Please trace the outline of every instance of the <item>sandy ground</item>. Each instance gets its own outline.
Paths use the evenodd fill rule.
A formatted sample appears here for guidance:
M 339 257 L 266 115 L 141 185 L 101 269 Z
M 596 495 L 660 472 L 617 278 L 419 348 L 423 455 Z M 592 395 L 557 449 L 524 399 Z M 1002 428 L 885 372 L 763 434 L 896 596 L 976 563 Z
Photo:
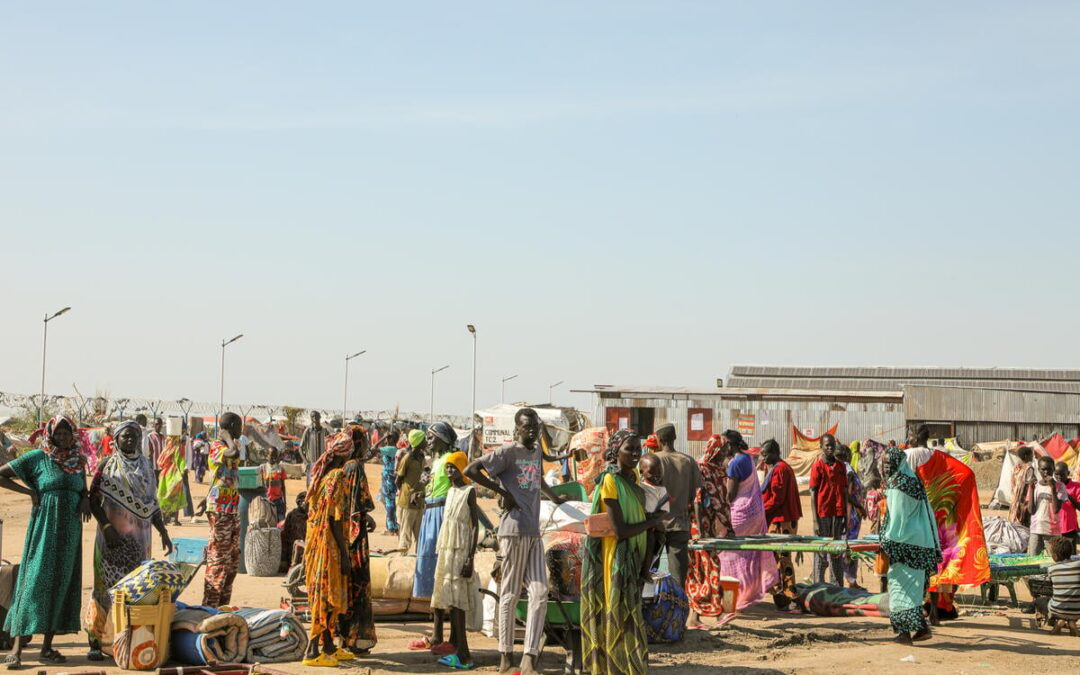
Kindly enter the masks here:
M 688 632 L 687 638 L 677 645 L 651 645 L 650 672 L 671 675 L 702 675 L 721 671 L 735 673 L 837 673 L 864 669 L 880 673 L 1080 673 L 1080 637 L 1054 636 L 1035 630 L 1032 618 L 1004 605 L 981 606 L 977 595 L 961 597 L 963 617 L 938 629 L 932 641 L 913 647 L 894 646 L 887 619 L 867 618 L 842 619 L 811 617 L 778 612 L 770 603 L 758 605 L 725 627 Z M 429 654 L 408 651 L 405 644 L 429 628 L 427 623 L 378 623 L 379 643 L 373 655 L 347 669 L 359 672 L 384 673 L 445 673 Z M 30 500 L 4 490 L 0 495 L 0 515 L 3 519 L 3 558 L 13 562 L 19 561 Z M 235 585 L 233 603 L 243 606 L 277 607 L 284 592 L 279 578 L 256 578 L 239 575 Z M 46 669 L 51 672 L 99 670 L 100 666 L 86 661 L 84 635 L 57 636 L 55 646 L 70 659 L 65 666 Z M 498 657 L 495 641 L 478 633 L 469 635 L 479 672 L 496 672 Z M 91 557 L 94 529 L 88 525 L 84 529 L 83 552 L 84 602 L 89 596 L 92 579 Z M 546 650 L 540 664 L 544 673 L 562 673 L 563 653 L 556 645 Z M 396 539 L 383 533 L 384 515 L 379 503 L 377 517 L 380 528 L 372 537 L 372 548 L 391 548 Z M 206 522 L 186 524 L 170 529 L 173 536 L 206 536 Z M 202 572 L 180 598 L 184 602 L 199 603 L 202 592 Z M 25 670 L 40 670 L 33 644 L 24 653 Z M 368 475 L 373 487 L 378 485 L 380 466 L 368 465 Z M 279 664 L 274 667 L 291 672 L 305 672 L 301 664 Z M 289 481 L 290 500 L 303 486 L 301 481 Z M 799 570 L 800 577 L 809 575 L 809 555 Z M 192 485 L 197 498 L 205 493 L 206 486 Z M 877 583 L 865 569 L 864 586 Z M 494 503 L 485 502 L 485 510 L 494 517 Z M 107 672 L 123 672 L 114 667 Z

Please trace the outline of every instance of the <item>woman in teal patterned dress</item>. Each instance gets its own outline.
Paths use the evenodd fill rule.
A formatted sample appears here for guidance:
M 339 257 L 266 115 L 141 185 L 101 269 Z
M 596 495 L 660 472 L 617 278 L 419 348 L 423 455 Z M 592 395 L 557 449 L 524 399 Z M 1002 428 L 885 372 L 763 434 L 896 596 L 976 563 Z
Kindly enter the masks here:
M 41 661 L 51 664 L 63 663 L 67 659 L 51 647 L 54 634 L 75 633 L 80 630 L 81 588 L 81 515 L 85 522 L 90 516 L 85 474 L 85 461 L 77 435 L 77 427 L 70 419 L 58 415 L 46 425 L 42 449 L 30 451 L 0 468 L 0 487 L 30 496 L 33 505 L 27 528 L 22 558 L 14 593 L 3 628 L 16 638 L 12 652 L 4 658 L 3 665 L 10 669 L 21 667 L 21 649 L 32 634 L 44 635 L 40 656 Z

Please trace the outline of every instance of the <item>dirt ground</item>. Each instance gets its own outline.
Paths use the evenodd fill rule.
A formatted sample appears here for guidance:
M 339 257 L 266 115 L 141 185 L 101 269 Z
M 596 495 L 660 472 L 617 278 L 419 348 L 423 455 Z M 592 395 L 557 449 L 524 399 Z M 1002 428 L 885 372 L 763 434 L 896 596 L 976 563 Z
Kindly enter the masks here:
M 676 645 L 650 645 L 650 672 L 665 675 L 702 675 L 720 672 L 756 674 L 852 672 L 863 668 L 880 673 L 1080 673 L 1080 637 L 1052 636 L 1035 629 L 1032 617 L 1002 604 L 991 606 L 980 605 L 978 593 L 961 597 L 962 617 L 939 628 L 931 641 L 910 648 L 893 644 L 887 618 L 823 618 L 778 612 L 770 603 L 759 604 L 726 626 L 689 632 L 685 640 Z M 427 623 L 378 623 L 379 644 L 372 656 L 344 669 L 375 674 L 446 672 L 429 654 L 408 651 L 406 644 L 430 627 Z M 3 519 L 3 558 L 13 562 L 19 561 L 29 509 L 29 499 L 3 490 L 0 494 L 0 515 Z M 239 575 L 236 581 L 233 602 L 241 606 L 277 607 L 284 592 L 279 578 L 256 578 Z M 55 646 L 69 658 L 66 666 L 44 669 L 52 672 L 100 670 L 100 666 L 85 660 L 85 635 L 69 635 L 56 638 Z M 469 637 L 479 672 L 496 672 L 498 657 L 495 641 L 476 632 Z M 89 525 L 84 528 L 83 551 L 84 602 L 89 597 L 92 580 L 92 545 L 95 529 Z M 562 673 L 563 654 L 556 645 L 546 649 L 540 663 L 544 674 Z M 376 515 L 380 527 L 372 537 L 372 548 L 390 548 L 397 539 L 382 533 L 385 522 L 381 504 Z M 207 535 L 206 521 L 194 523 L 171 528 L 174 537 Z M 202 572 L 179 599 L 196 605 L 202 598 Z M 41 671 L 33 644 L 24 653 L 24 670 Z M 368 474 L 372 487 L 378 486 L 380 467 L 368 465 Z M 289 501 L 303 486 L 302 481 L 288 482 Z M 299 663 L 273 666 L 291 672 L 305 672 Z M 867 569 L 861 582 L 871 588 L 876 582 Z M 809 555 L 799 569 L 800 577 L 809 576 Z M 206 494 L 206 485 L 192 485 L 196 498 Z M 494 503 L 485 501 L 484 508 L 495 519 Z M 123 672 L 114 667 L 106 672 Z

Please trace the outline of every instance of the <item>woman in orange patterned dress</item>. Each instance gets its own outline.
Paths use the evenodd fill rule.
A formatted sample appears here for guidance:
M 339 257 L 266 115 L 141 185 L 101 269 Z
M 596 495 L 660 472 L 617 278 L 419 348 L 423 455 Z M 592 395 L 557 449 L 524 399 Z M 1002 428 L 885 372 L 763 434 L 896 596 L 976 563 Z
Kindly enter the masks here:
M 337 667 L 340 661 L 353 660 L 356 656 L 344 648 L 335 650 L 334 639 L 342 616 L 348 612 L 348 592 L 349 558 L 345 532 L 349 517 L 349 503 L 348 484 L 342 466 L 353 450 L 351 434 L 344 432 L 327 439 L 327 449 L 313 466 L 308 501 L 309 506 L 304 561 L 311 616 L 310 640 L 303 664 L 310 667 Z
M 692 523 L 691 534 L 692 539 L 728 536 L 731 530 L 730 511 L 726 485 L 728 452 L 725 439 L 719 435 L 713 435 L 709 441 L 703 459 L 699 463 L 702 483 L 695 502 L 696 527 Z M 687 623 L 688 628 L 701 628 L 700 616 L 717 617 L 724 611 L 719 580 L 721 574 L 720 551 L 692 551 L 686 582 L 686 590 L 690 605 L 690 612 Z

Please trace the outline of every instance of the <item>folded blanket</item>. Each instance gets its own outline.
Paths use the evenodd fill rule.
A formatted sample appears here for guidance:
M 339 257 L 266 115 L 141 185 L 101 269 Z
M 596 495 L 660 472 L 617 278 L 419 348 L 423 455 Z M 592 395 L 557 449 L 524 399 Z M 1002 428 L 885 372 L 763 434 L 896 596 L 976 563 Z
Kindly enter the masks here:
M 248 650 L 249 630 L 245 619 L 235 613 L 223 612 L 205 606 L 186 606 L 178 604 L 171 626 L 171 655 L 177 662 L 193 665 L 213 665 L 219 663 L 235 663 L 244 660 Z
M 247 624 L 249 636 L 248 646 L 244 660 L 250 663 L 268 663 L 298 661 L 302 659 L 308 644 L 307 632 L 297 616 L 288 610 L 274 609 L 242 608 L 234 613 L 243 618 Z

